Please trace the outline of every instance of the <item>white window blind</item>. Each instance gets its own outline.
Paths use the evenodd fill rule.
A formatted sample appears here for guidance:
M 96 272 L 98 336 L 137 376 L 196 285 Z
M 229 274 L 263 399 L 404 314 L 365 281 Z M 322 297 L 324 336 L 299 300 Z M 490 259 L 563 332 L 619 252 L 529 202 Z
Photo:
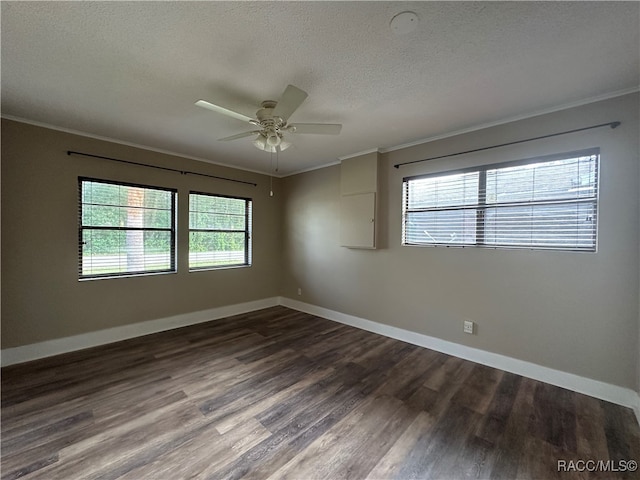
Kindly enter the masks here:
M 189 251 L 189 270 L 195 270 L 224 267 L 247 266 L 251 264 L 251 227 L 252 203 L 251 199 L 191 192 L 189 198 L 189 226 L 190 230 Z
M 79 178 L 80 209 L 79 214 L 79 275 L 81 279 L 167 272 L 175 272 L 175 210 L 176 194 L 174 190 L 83 178 Z
M 403 245 L 434 245 L 548 249 L 596 251 L 597 222 L 599 149 L 591 149 L 583 151 L 475 168 L 459 171 L 405 178 L 403 182 Z

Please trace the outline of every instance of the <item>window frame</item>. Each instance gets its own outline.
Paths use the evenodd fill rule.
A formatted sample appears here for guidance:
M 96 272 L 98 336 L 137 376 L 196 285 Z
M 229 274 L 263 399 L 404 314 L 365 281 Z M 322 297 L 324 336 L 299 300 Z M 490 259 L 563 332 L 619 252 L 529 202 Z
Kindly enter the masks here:
M 402 246 L 468 248 L 466 247 L 497 249 L 535 250 L 593 253 L 597 253 L 598 247 L 598 236 L 600 192 L 600 164 L 601 158 L 599 146 L 586 149 L 488 164 L 425 174 L 404 177 L 402 187 Z M 486 244 L 486 210 L 490 208 L 494 209 L 507 208 L 517 206 L 526 206 L 568 204 L 592 203 L 594 207 L 594 216 L 593 241 L 592 246 L 583 248 L 574 246 L 564 248 L 556 246 Z M 499 204 L 487 204 L 486 200 L 487 190 L 487 171 L 497 169 L 508 168 L 588 156 L 596 156 L 595 163 L 595 196 L 582 199 L 562 199 L 531 201 L 520 201 L 506 202 Z M 440 210 L 449 210 L 453 211 L 476 210 L 476 220 L 475 243 L 461 243 L 457 244 L 441 243 L 411 243 L 406 241 L 407 231 L 407 214 L 419 211 L 437 211 Z M 456 175 L 479 172 L 477 203 L 469 206 L 461 205 L 454 207 L 439 207 L 412 209 L 408 208 L 409 201 L 408 182 L 415 180 Z
M 79 281 L 113 278 L 122 278 L 152 275 L 170 274 L 177 273 L 177 202 L 178 190 L 174 188 L 163 187 L 113 180 L 100 179 L 92 177 L 78 176 L 78 192 L 79 200 L 78 204 L 79 208 L 78 213 L 78 269 Z M 83 275 L 83 233 L 85 229 L 88 230 L 105 230 L 118 231 L 141 230 L 144 232 L 149 231 L 165 231 L 170 232 L 170 266 L 168 269 L 156 270 L 146 270 L 130 272 L 118 272 L 98 274 Z M 139 228 L 123 227 L 83 226 L 83 219 L 83 183 L 84 181 L 113 185 L 146 189 L 167 192 L 171 193 L 171 228 Z M 126 207 L 126 205 L 119 205 L 119 207 Z
M 188 202 L 189 223 L 188 227 L 189 239 L 187 246 L 188 252 L 188 272 L 193 272 L 226 269 L 252 267 L 252 228 L 253 206 L 253 199 L 249 197 L 221 194 L 190 190 Z M 191 252 L 191 232 L 223 232 L 233 233 L 244 232 L 244 259 L 243 263 L 239 263 L 218 265 L 209 265 L 198 267 L 192 267 L 190 258 Z M 231 199 L 244 201 L 244 212 L 245 226 L 244 230 L 214 229 L 207 229 L 191 228 L 191 195 L 200 195 L 210 197 Z

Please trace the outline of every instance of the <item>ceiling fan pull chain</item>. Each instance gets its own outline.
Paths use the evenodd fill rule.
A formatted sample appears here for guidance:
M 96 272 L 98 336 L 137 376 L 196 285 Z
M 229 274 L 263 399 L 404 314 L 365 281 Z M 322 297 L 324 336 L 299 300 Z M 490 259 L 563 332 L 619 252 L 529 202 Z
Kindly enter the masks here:
M 270 196 L 273 197 L 273 175 L 270 175 Z M 270 152 L 270 156 L 271 172 L 273 169 L 273 151 Z

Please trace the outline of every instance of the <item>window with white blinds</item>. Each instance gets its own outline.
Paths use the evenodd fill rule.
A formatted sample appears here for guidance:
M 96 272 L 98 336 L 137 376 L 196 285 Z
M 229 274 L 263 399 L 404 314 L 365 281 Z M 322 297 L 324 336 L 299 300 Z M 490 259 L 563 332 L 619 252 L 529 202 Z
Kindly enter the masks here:
M 251 199 L 245 198 L 216 195 L 204 193 L 191 192 L 189 198 L 189 267 L 190 271 L 214 268 L 251 265 L 251 227 L 252 203 Z
M 405 178 L 403 182 L 403 245 L 468 246 L 500 248 L 523 248 L 586 251 L 596 252 L 597 227 L 599 148 L 582 151 L 479 167 L 457 171 Z
M 113 277 L 176 271 L 175 239 L 176 207 L 176 190 L 84 178 L 79 178 L 80 209 L 79 214 L 79 279 L 106 277 Z

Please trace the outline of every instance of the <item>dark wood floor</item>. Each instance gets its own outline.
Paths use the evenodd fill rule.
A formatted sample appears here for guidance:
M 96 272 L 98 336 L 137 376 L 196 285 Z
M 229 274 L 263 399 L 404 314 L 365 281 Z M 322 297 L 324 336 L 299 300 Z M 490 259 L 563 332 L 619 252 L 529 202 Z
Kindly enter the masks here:
M 261 311 L 2 369 L 2 479 L 83 479 L 171 480 L 185 478 L 212 479 L 343 479 L 482 478 L 509 479 L 638 478 L 637 472 L 557 472 L 558 460 L 640 460 L 640 432 L 632 411 L 597 399 L 281 307 Z

